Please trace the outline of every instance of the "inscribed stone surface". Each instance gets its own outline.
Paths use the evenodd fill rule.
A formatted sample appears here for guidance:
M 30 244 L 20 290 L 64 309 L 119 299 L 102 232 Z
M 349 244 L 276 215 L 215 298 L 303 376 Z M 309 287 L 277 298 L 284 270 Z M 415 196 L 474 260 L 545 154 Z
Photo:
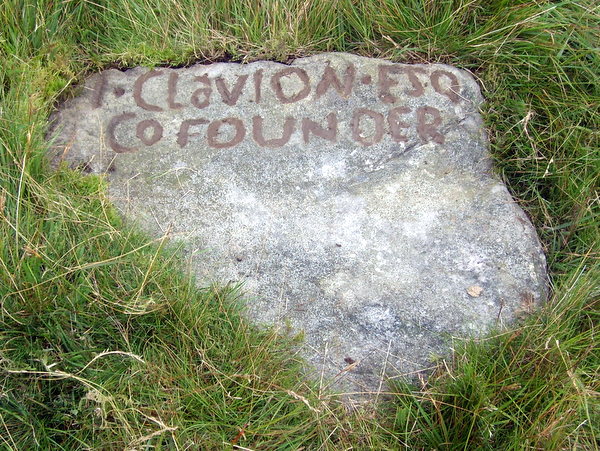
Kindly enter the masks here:
M 335 380 L 334 388 L 352 391 L 377 391 L 383 371 L 392 376 L 426 368 L 434 355 L 447 355 L 451 336 L 479 335 L 511 320 L 546 296 L 545 259 L 533 227 L 493 172 L 479 110 L 483 98 L 471 74 L 446 65 L 405 65 L 344 54 L 320 54 L 285 65 L 269 62 L 246 64 L 219 63 L 179 69 L 108 70 L 89 78 L 79 96 L 65 103 L 53 117 L 53 158 L 108 176 L 110 197 L 123 213 L 157 235 L 169 231 L 184 241 L 200 283 L 241 281 L 248 298 L 248 314 L 255 322 L 281 326 L 287 324 L 306 335 L 302 353 L 314 367 L 314 376 Z

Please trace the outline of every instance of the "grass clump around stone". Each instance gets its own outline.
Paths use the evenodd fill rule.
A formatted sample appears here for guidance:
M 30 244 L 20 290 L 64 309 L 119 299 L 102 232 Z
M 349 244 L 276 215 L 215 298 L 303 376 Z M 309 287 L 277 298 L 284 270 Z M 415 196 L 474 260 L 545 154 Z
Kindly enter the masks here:
M 0 6 L 0 447 L 7 449 L 477 449 L 597 449 L 599 424 L 599 195 L 600 15 L 593 1 L 387 1 L 239 0 L 129 0 L 97 1 L 5 0 Z M 236 287 L 197 288 L 186 274 L 180 253 L 165 239 L 152 240 L 122 222 L 106 198 L 104 180 L 64 168 L 52 172 L 45 161 L 47 118 L 58 100 L 74 95 L 74 86 L 91 72 L 110 67 L 182 65 L 197 61 L 274 59 L 281 61 L 323 51 L 344 51 L 402 62 L 446 62 L 472 71 L 479 79 L 487 101 L 485 114 L 497 170 L 532 219 L 546 248 L 554 294 L 540 311 L 532 312 L 518 325 L 476 342 L 456 342 L 454 361 L 442 361 L 427 382 L 417 387 L 394 382 L 394 393 L 381 405 L 348 412 L 335 398 L 300 378 L 301 364 L 290 350 L 293 338 L 254 329 L 240 316 L 240 293 Z

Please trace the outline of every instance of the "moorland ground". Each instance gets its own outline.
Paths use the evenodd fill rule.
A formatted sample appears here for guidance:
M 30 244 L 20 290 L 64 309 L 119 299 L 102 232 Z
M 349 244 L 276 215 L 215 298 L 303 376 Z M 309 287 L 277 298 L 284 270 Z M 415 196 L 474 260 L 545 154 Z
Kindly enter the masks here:
M 600 356 L 598 349 L 598 231 L 600 19 L 598 6 L 593 1 L 373 0 L 262 0 L 127 0 L 99 1 L 5 0 L 0 6 L 0 446 L 5 449 L 399 449 L 597 449 L 600 411 L 598 399 Z M 245 62 L 263 59 L 282 61 L 323 51 L 343 51 L 401 62 L 445 62 L 474 72 L 488 101 L 483 110 L 497 172 L 534 222 L 548 257 L 552 294 L 547 303 L 518 324 L 476 342 L 456 342 L 454 360 L 442 362 L 424 386 L 394 385 L 393 396 L 382 404 L 349 413 L 331 394 L 324 396 L 299 375 L 300 364 L 290 351 L 291 338 L 252 328 L 240 314 L 239 292 L 229 287 L 196 288 L 175 248 L 165 239 L 151 239 L 122 222 L 106 197 L 104 180 L 67 169 L 51 170 L 45 160 L 47 119 L 58 101 L 74 95 L 74 86 L 88 74 L 108 67 L 179 65 L 225 60 Z

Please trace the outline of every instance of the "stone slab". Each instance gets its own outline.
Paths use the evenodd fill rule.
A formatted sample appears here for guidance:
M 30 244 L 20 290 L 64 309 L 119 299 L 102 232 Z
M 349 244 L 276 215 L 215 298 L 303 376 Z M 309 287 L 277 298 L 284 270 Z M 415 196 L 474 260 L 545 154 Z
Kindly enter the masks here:
M 241 281 L 248 298 L 248 314 L 255 322 L 304 330 L 305 342 L 301 353 L 315 367 L 307 372 L 349 392 L 379 390 L 381 375 L 413 374 L 429 365 L 433 356 L 448 355 L 451 337 L 477 336 L 511 321 L 547 296 L 545 259 L 533 226 L 492 171 L 487 141 L 479 111 L 483 99 L 477 84 L 468 72 L 444 65 L 405 65 L 350 55 L 329 53 L 295 60 L 290 66 L 267 61 L 247 64 L 220 63 L 177 69 L 108 70 L 88 78 L 79 96 L 63 104 L 52 118 L 53 157 L 109 178 L 109 196 L 124 215 L 156 235 L 169 231 L 184 240 L 200 283 Z

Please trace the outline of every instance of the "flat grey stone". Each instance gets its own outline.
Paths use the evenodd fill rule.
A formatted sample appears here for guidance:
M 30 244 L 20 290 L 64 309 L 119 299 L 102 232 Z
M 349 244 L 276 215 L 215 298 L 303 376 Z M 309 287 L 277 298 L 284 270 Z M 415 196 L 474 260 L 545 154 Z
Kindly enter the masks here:
M 382 375 L 412 374 L 429 366 L 433 357 L 449 354 L 451 337 L 478 336 L 513 320 L 547 297 L 545 259 L 533 226 L 492 171 L 487 140 L 478 109 L 484 99 L 470 73 L 445 65 L 405 65 L 350 55 L 329 53 L 295 60 L 290 66 L 265 61 L 245 65 L 221 63 L 177 69 L 108 70 L 90 77 L 79 96 L 61 105 L 53 120 L 53 160 L 63 159 L 109 178 L 109 196 L 127 218 L 138 221 L 153 234 L 170 233 L 183 239 L 200 283 L 241 281 L 248 298 L 248 315 L 256 322 L 304 331 L 305 341 L 300 353 L 314 366 L 308 376 L 349 392 L 380 390 Z

